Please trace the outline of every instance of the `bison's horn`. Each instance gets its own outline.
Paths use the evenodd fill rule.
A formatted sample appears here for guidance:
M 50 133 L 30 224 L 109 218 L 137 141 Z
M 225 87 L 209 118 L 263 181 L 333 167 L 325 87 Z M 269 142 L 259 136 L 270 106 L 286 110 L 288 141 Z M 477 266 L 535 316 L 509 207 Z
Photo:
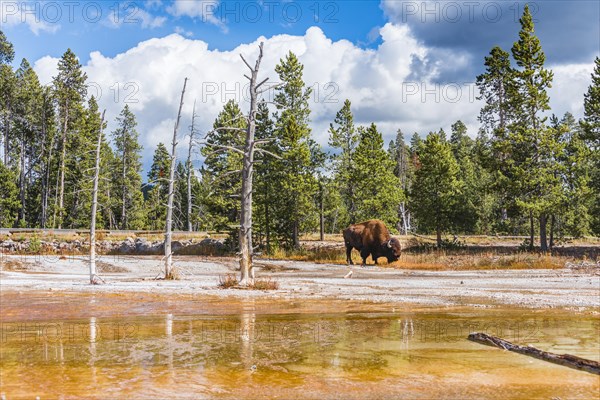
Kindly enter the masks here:
M 392 248 L 392 244 L 390 239 L 387 244 L 388 249 L 389 248 Z

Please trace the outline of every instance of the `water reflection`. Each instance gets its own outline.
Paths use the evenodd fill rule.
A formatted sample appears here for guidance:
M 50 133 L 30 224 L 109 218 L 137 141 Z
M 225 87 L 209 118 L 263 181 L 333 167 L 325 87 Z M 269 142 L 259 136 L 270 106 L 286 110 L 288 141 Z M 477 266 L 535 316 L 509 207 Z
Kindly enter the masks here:
M 469 310 L 446 313 L 422 312 L 291 314 L 258 314 L 255 302 L 246 301 L 238 315 L 180 315 L 169 313 L 157 316 L 118 318 L 90 318 L 79 321 L 47 321 L 3 323 L 1 327 L 0 366 L 1 393 L 8 399 L 16 397 L 173 397 L 301 397 L 312 398 L 335 397 L 454 397 L 493 398 L 530 397 L 593 398 L 600 388 L 599 377 L 468 342 L 465 338 L 471 330 L 487 331 L 517 343 L 530 344 L 558 353 L 568 353 L 599 360 L 598 318 L 566 312 L 549 313 Z

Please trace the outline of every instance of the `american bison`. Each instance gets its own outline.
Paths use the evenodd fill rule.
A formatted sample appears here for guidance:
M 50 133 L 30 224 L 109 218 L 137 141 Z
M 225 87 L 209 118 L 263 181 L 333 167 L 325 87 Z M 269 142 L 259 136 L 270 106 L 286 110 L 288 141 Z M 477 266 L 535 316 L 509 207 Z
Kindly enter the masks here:
M 347 262 L 352 266 L 351 253 L 353 248 L 358 250 L 363 260 L 362 265 L 366 265 L 366 259 L 370 254 L 376 265 L 378 257 L 386 257 L 389 263 L 399 259 L 401 252 L 401 246 L 399 240 L 391 237 L 389 231 L 383 222 L 379 220 L 370 220 L 355 225 L 351 225 L 343 231 L 343 235 L 346 248 Z

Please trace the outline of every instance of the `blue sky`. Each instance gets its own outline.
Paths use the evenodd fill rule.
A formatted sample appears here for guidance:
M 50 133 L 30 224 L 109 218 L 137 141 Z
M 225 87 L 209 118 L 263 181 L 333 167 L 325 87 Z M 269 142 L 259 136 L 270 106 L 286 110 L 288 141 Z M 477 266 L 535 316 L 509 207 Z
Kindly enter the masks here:
M 138 1 L 126 2 L 104 1 L 41 2 L 28 4 L 1 0 L 4 18 L 12 18 L 15 14 L 20 20 L 19 24 L 5 25 L 4 29 L 15 46 L 18 59 L 25 58 L 35 60 L 46 55 L 60 57 L 69 46 L 85 64 L 88 60 L 90 51 L 99 51 L 106 56 L 114 56 L 150 38 L 161 37 L 177 32 L 185 36 L 206 41 L 211 49 L 230 50 L 261 35 L 268 37 L 277 34 L 302 35 L 310 26 L 318 26 L 333 40 L 346 39 L 362 46 L 376 46 L 379 41 L 374 28 L 381 26 L 387 21 L 378 1 L 305 1 L 293 2 L 283 1 L 249 2 L 241 1 L 207 2 L 199 11 L 205 11 L 205 15 L 196 15 L 194 11 L 177 12 L 172 1 Z M 27 23 L 45 22 L 46 26 L 35 32 Z M 183 3 L 195 3 L 191 0 L 187 0 Z
M 352 101 L 356 122 L 362 124 L 376 123 L 387 143 L 400 128 L 408 136 L 449 127 L 458 119 L 464 121 L 473 137 L 477 132 L 480 104 L 474 91 L 474 79 L 483 69 L 483 59 L 494 45 L 498 45 L 509 51 L 519 32 L 519 20 L 525 1 L 403 1 L 399 0 L 321 1 L 225 1 L 159 0 L 127 2 L 107 1 L 57 1 L 31 2 L 0 0 L 0 27 L 16 48 L 15 65 L 24 57 L 31 62 L 43 83 L 50 83 L 60 57 L 69 47 L 77 54 L 99 99 L 100 106 L 107 109 L 110 131 L 120 110 L 127 102 L 137 117 L 146 171 L 158 142 L 169 142 L 183 77 L 190 78 L 183 119 L 190 117 L 193 100 L 197 100 L 201 129 L 208 130 L 225 101 L 233 96 L 244 107 L 243 89 L 245 68 L 238 55 L 243 52 L 250 60 L 255 57 L 259 37 L 265 44 L 264 75 L 275 79 L 274 66 L 289 51 L 294 51 L 305 66 L 305 82 L 316 89 L 311 118 L 312 135 L 318 143 L 327 146 L 327 128 L 346 97 Z M 589 84 L 594 58 L 600 54 L 600 1 L 544 1 L 529 2 L 536 24 L 536 31 L 555 77 L 550 94 L 552 113 L 561 116 L 568 111 L 581 118 L 584 92 Z

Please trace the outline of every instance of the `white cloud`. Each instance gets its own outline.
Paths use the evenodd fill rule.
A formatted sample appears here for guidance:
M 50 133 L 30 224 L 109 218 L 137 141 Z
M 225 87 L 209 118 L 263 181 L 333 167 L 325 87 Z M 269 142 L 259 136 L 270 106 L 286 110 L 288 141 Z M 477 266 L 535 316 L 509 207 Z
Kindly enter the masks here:
M 594 62 L 587 64 L 574 64 L 554 66 L 549 67 L 554 73 L 553 87 L 548 90 L 552 110 L 550 111 L 555 114 L 560 118 L 566 112 L 570 112 L 577 118 L 583 117 L 583 96 L 587 91 L 592 82 L 591 75 L 594 69 Z
M 57 21 L 46 21 L 44 13 L 39 2 L 27 2 L 5 1 L 0 0 L 0 26 L 14 27 L 20 25 L 27 25 L 32 32 L 37 36 L 42 32 L 55 33 L 62 27 Z M 55 20 L 53 15 L 52 20 Z
M 118 28 L 129 25 L 142 27 L 142 29 L 150 29 L 162 27 L 168 19 L 163 16 L 154 16 L 147 11 L 136 6 L 131 7 L 127 2 L 119 5 L 121 9 L 118 14 L 110 13 L 103 22 L 105 26 L 112 28 Z
M 222 30 L 226 32 L 227 28 L 222 20 L 217 13 L 217 9 L 220 3 L 220 0 L 198 0 L 194 1 L 186 0 L 175 0 L 173 4 L 167 8 L 167 12 L 174 16 L 178 17 L 187 16 L 195 19 L 198 18 L 203 22 L 209 23 L 221 27 Z
M 175 32 L 176 33 L 186 37 L 190 38 L 194 36 L 194 33 L 191 31 L 187 31 L 183 28 L 179 26 L 176 26 L 174 30 Z
M 185 99 L 180 135 L 184 135 L 190 122 L 193 104 L 196 99 L 200 130 L 209 130 L 216 116 L 228 99 L 235 98 L 247 109 L 243 89 L 247 81 L 243 76 L 248 70 L 239 57 L 240 52 L 252 63 L 257 55 L 259 42 L 264 41 L 264 55 L 260 77 L 269 77 L 271 82 L 276 82 L 275 65 L 290 51 L 294 52 L 304 65 L 304 80 L 315 91 L 311 104 L 311 124 L 314 140 L 323 145 L 327 145 L 327 128 L 346 98 L 351 100 L 356 122 L 361 125 L 376 122 L 388 143 L 400 127 L 407 136 L 416 131 L 423 135 L 442 127 L 448 132 L 451 124 L 460 119 L 469 127 L 471 135 L 475 135 L 478 126 L 477 119 L 481 105 L 477 100 L 473 83 L 458 83 L 441 86 L 434 84 L 435 72 L 421 76 L 415 81 L 412 67 L 415 61 L 425 58 L 430 51 L 414 38 L 407 27 L 389 23 L 381 28 L 382 43 L 377 49 L 362 49 L 346 40 L 332 41 L 317 27 L 309 28 L 303 36 L 279 35 L 240 45 L 231 51 L 210 50 L 204 41 L 188 39 L 176 34 L 143 42 L 112 59 L 94 51 L 84 68 L 89 78 L 100 90 L 100 106 L 107 109 L 110 130 L 114 129 L 114 120 L 127 101 L 137 117 L 141 142 L 144 147 L 144 164 L 147 168 L 151 162 L 153 152 L 159 142 L 169 144 L 184 77 L 189 78 Z M 589 82 L 590 65 L 555 67 L 555 85 L 550 94 L 554 112 L 561 115 L 569 109 L 577 117 L 581 115 L 582 96 Z M 46 84 L 56 72 L 56 58 L 42 57 L 33 66 Z M 455 63 L 465 62 L 459 59 Z

